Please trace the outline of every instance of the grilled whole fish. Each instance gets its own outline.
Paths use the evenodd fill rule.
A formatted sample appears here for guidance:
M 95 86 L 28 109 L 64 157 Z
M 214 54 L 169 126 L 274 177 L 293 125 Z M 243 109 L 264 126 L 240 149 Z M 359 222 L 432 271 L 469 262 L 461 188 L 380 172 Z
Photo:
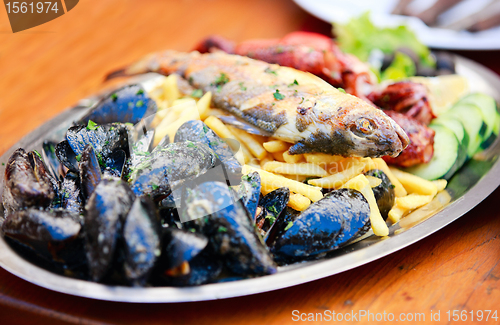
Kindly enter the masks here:
M 314 75 L 290 68 L 255 60 L 245 57 L 218 52 L 203 54 L 196 52 L 187 53 L 170 51 L 152 54 L 124 69 L 110 74 L 108 78 L 121 75 L 131 75 L 149 72 L 155 72 L 167 75 L 176 73 L 184 77 L 194 88 L 212 92 L 212 104 L 237 116 L 249 123 L 270 133 L 277 138 L 294 144 L 289 150 L 290 154 L 317 152 L 347 156 L 376 157 L 387 155 L 395 157 L 408 145 L 409 139 L 402 128 L 380 110 L 351 95 L 345 94 Z

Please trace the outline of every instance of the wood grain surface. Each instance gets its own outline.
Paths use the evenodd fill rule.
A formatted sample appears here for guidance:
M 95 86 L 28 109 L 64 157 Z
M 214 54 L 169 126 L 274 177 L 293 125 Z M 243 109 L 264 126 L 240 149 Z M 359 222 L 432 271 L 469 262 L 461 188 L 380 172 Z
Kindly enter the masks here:
M 293 322 L 293 310 L 302 313 L 347 312 L 363 310 L 378 313 L 424 313 L 426 322 L 430 322 L 430 312 L 440 311 L 440 323 L 448 323 L 447 310 L 495 310 L 500 318 L 500 212 L 498 208 L 500 189 L 462 218 L 427 238 L 403 250 L 371 263 L 337 275 L 294 287 L 246 297 L 207 302 L 176 304 L 126 304 L 105 302 L 59 294 L 28 283 L 0 269 L 0 324 L 280 324 Z M 106 72 L 132 61 L 149 52 L 165 49 L 189 50 L 203 37 L 209 34 L 219 34 L 235 40 L 278 37 L 295 30 L 312 30 L 328 32 L 328 25 L 312 18 L 289 0 L 254 0 L 250 1 L 202 0 L 167 1 L 163 0 L 82 0 L 72 11 L 55 20 L 29 30 L 13 34 L 8 23 L 6 11 L 0 7 L 0 155 L 25 135 L 83 97 L 87 96 L 103 87 L 102 80 Z M 500 73 L 499 52 L 461 52 Z M 368 323 L 366 317 L 359 323 Z

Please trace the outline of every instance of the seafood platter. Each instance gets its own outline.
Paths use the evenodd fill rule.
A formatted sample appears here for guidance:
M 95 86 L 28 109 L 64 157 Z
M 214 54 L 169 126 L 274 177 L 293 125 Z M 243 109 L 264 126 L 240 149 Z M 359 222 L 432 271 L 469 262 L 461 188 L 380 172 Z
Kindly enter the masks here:
M 352 54 L 346 53 L 328 36 L 296 31 L 280 39 L 247 41 L 238 44 L 215 35 L 202 40 L 191 52 L 165 51 L 154 53 L 107 75 L 107 79 L 122 78 L 122 85 L 87 98 L 28 135 L 2 156 L 0 265 L 13 274 L 42 287 L 74 295 L 105 300 L 132 302 L 179 302 L 227 298 L 283 288 L 339 273 L 369 262 L 403 248 L 439 230 L 475 206 L 498 186 L 498 163 L 500 118 L 496 102 L 500 97 L 500 81 L 496 75 L 477 64 L 457 56 L 433 57 L 432 69 L 416 61 L 411 76 L 398 75 L 401 62 L 412 55 L 381 56 L 378 72 Z

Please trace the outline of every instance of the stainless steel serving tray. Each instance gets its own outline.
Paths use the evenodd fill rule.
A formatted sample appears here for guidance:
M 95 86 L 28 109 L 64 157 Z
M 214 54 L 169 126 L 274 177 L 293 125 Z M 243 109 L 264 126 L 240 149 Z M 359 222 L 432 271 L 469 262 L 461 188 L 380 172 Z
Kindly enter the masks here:
M 496 141 L 488 150 L 462 168 L 449 183 L 448 189 L 452 197 L 451 203 L 431 218 L 407 230 L 398 230 L 398 225 L 391 227 L 390 237 L 383 240 L 373 236 L 337 251 L 326 259 L 282 267 L 273 275 L 237 281 L 182 288 L 165 287 L 139 288 L 105 285 L 71 278 L 58 275 L 36 266 L 25 260 L 12 250 L 0 235 L 0 266 L 22 279 L 45 288 L 72 295 L 104 300 L 124 302 L 155 303 L 199 301 L 234 297 L 264 292 L 288 287 L 336 274 L 370 262 L 390 254 L 414 243 L 437 231 L 463 215 L 487 197 L 500 183 L 500 163 L 497 158 L 500 151 L 500 142 Z M 70 124 L 87 110 L 79 106 L 66 111 L 37 129 L 17 143 L 0 158 L 0 163 L 6 163 L 9 157 L 15 149 L 22 147 L 29 150 L 41 148 L 41 144 L 45 139 L 61 140 Z M 469 79 L 473 91 L 478 91 L 492 95 L 498 102 L 500 99 L 500 79 L 495 73 L 472 61 L 456 56 L 457 72 Z M 0 180 L 3 179 L 5 166 L 0 166 Z

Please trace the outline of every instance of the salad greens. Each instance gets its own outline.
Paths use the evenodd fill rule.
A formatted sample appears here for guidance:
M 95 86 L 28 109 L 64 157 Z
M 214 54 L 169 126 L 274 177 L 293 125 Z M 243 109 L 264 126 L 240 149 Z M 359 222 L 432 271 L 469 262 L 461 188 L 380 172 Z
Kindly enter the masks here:
M 400 26 L 393 28 L 377 28 L 371 21 L 368 12 L 359 17 L 351 19 L 347 24 L 340 24 L 334 23 L 334 34 L 337 35 L 337 40 L 341 49 L 345 52 L 350 53 L 358 57 L 361 61 L 366 62 L 373 50 L 378 50 L 385 54 L 390 54 L 394 53 L 401 48 L 406 48 L 411 50 L 418 56 L 419 60 L 418 64 L 426 66 L 435 66 L 435 61 L 429 49 L 417 39 L 416 35 L 409 29 L 405 26 Z M 380 76 L 383 79 L 394 78 L 399 79 L 415 75 L 415 66 L 410 57 L 398 51 L 393 62 Z

